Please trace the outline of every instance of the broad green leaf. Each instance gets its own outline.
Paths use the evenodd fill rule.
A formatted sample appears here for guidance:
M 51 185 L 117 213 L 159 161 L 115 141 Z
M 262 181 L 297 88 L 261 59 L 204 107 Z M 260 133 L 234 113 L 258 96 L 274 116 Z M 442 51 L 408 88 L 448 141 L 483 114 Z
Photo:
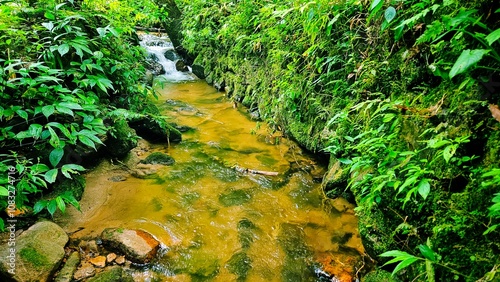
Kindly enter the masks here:
M 63 213 L 65 212 L 66 208 L 66 203 L 65 205 L 63 198 L 62 200 L 61 196 L 57 196 L 55 200 L 56 200 L 57 206 L 61 211 Z
M 36 174 L 48 171 L 50 169 L 47 165 L 43 164 L 36 164 L 32 166 L 31 165 L 31 170 Z
M 69 115 L 74 116 L 73 111 L 71 109 L 60 104 L 57 104 L 55 108 L 61 113 L 63 113 Z
M 48 202 L 49 201 L 43 200 L 36 202 L 33 208 L 34 215 L 35 214 L 36 214 L 43 210 L 46 206 L 47 206 Z
M 26 111 L 20 109 L 15 112 L 19 115 L 19 116 L 25 120 L 28 120 L 28 115 Z
M 86 136 L 82 135 L 78 135 L 78 140 L 79 138 L 80 142 L 88 146 L 89 147 L 90 147 L 97 151 L 97 150 L 94 143 L 91 139 Z
M 78 202 L 73 195 L 74 194 L 70 191 L 65 191 L 61 196 L 66 202 L 72 205 L 79 211 L 81 211 L 80 208 L 80 206 Z
M 55 212 L 57 208 L 57 203 L 55 199 L 54 199 L 50 201 L 49 200 L 47 207 L 47 209 L 52 216 Z
M 422 255 L 427 259 L 433 262 L 437 261 L 436 260 L 435 252 L 429 247 L 426 245 L 419 245 L 419 249 Z
M 64 154 L 64 149 L 60 147 L 58 147 L 51 151 L 51 152 L 49 155 L 49 160 L 53 167 L 55 167 L 58 165 L 62 158 Z
M 371 5 L 370 8 L 370 10 L 372 10 L 376 8 L 378 6 L 383 4 L 383 1 L 381 0 L 374 0 Z
M 52 13 L 48 11 L 47 10 L 44 14 L 45 17 L 50 20 L 55 20 L 55 15 Z
M 70 178 L 71 178 L 70 172 L 74 174 L 79 172 L 77 171 L 85 171 L 85 168 L 79 165 L 73 164 L 67 164 L 62 166 L 61 171 L 65 177 Z
M 490 46 L 496 41 L 500 38 L 500 28 L 491 33 L 485 38 L 488 43 Z
M 472 66 L 477 63 L 481 60 L 483 56 L 489 52 L 489 50 L 482 49 L 470 50 L 469 49 L 463 51 L 455 63 L 450 71 L 449 75 L 450 79 L 457 75 L 462 73 L 466 71 Z
M 451 158 L 455 153 L 458 146 L 457 144 L 451 144 L 453 145 L 448 145 L 443 151 L 443 157 L 447 163 L 448 163 Z
M 8 189 L 4 188 L 6 187 L 0 186 L 0 196 L 8 196 L 9 194 L 9 193 Z
M 50 31 L 52 31 L 54 27 L 54 26 L 53 22 L 46 22 L 42 23 L 42 25 L 43 26 L 49 30 Z
M 59 106 L 62 106 L 70 109 L 77 110 L 82 110 L 82 108 L 80 104 L 71 102 L 63 102 L 59 103 Z
M 54 183 L 56 179 L 58 173 L 58 169 L 52 169 L 48 171 L 44 174 L 44 179 L 49 183 Z
M 396 11 L 394 7 L 391 6 L 387 8 L 384 14 L 386 21 L 389 23 L 394 19 L 396 15 Z
M 422 179 L 419 183 L 418 188 L 418 192 L 423 198 L 425 200 L 430 192 L 430 185 L 428 179 Z
M 55 110 L 54 106 L 52 105 L 47 105 L 42 108 L 42 112 L 45 117 L 47 118 L 53 114 Z
M 43 130 L 43 126 L 39 124 L 31 124 L 28 130 L 32 138 L 33 137 L 35 139 L 39 139 L 41 136 Z
M 59 45 L 57 50 L 58 50 L 59 54 L 60 52 L 61 57 L 68 53 L 70 48 L 69 44 L 65 43 L 60 45 Z
M 419 260 L 419 258 L 415 257 L 411 257 L 413 258 L 408 258 L 402 261 L 397 265 L 392 273 L 392 275 L 396 274 L 396 273 L 412 264 L 413 263 Z

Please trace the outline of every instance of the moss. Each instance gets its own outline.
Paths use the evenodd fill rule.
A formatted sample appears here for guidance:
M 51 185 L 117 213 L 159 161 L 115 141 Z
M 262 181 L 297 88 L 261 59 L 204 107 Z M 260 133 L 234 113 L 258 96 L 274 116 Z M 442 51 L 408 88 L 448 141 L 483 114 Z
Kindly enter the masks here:
M 400 282 L 401 280 L 396 277 L 392 276 L 391 273 L 381 269 L 377 269 L 371 272 L 370 272 L 364 276 L 361 280 L 361 282 Z
M 106 140 L 106 149 L 108 154 L 113 157 L 123 157 L 127 155 L 129 151 L 137 146 L 137 141 L 138 137 L 133 129 L 131 129 L 126 120 L 120 119 L 113 124 L 112 129 L 109 133 L 108 140 Z
M 41 268 L 49 263 L 47 258 L 43 255 L 39 253 L 36 249 L 30 246 L 24 246 L 19 252 L 20 257 L 31 264 L 36 268 Z
M 156 164 L 169 165 L 173 165 L 175 162 L 175 160 L 170 156 L 164 153 L 160 152 L 154 152 L 149 155 L 143 160 L 140 161 L 140 163 L 147 164 Z
M 227 206 L 231 206 L 240 205 L 246 203 L 251 200 L 252 196 L 248 191 L 243 190 L 239 189 L 240 190 L 231 190 L 219 195 L 219 202 L 223 205 L 227 207 Z
M 54 188 L 54 195 L 58 195 L 62 194 L 67 191 L 69 191 L 72 193 L 76 200 L 81 200 L 84 190 L 86 186 L 86 181 L 84 177 L 80 175 L 74 175 L 73 174 L 72 179 L 64 179 L 60 182 L 55 185 Z

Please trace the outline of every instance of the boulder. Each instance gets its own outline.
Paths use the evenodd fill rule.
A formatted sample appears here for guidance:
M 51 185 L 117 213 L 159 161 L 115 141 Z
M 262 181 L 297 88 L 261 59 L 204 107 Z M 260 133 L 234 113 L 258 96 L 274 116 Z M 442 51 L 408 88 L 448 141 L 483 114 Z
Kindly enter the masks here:
M 16 244 L 7 244 L 0 246 L 0 257 L 8 259 L 0 259 L 0 281 L 48 281 L 59 267 L 65 255 L 64 247 L 69 239 L 63 229 L 53 222 L 45 221 L 36 223 L 18 237 L 13 241 L 8 241 Z M 8 222 L 6 228 L 10 228 Z
M 175 61 L 180 60 L 183 58 L 173 50 L 168 50 L 164 52 L 164 54 L 165 58 L 171 61 Z
M 117 266 L 113 266 L 113 267 L 108 268 L 91 278 L 86 281 L 89 282 L 105 282 L 114 281 L 129 282 L 133 282 L 134 280 L 132 276 L 124 271 L 121 267 Z
M 151 261 L 155 257 L 156 253 L 160 247 L 160 242 L 155 239 L 151 234 L 141 230 L 136 230 L 116 228 L 106 228 L 101 235 L 104 244 L 112 251 L 124 254 L 127 258 L 133 262 L 143 264 Z
M 187 65 L 185 64 L 183 60 L 178 60 L 176 61 L 175 62 L 175 66 L 177 71 L 184 72 L 185 72 L 189 71 L 189 69 Z
M 126 156 L 128 152 L 137 146 L 137 141 L 138 137 L 135 132 L 128 124 L 126 120 L 120 119 L 113 124 L 112 129 L 108 134 L 108 138 L 105 143 L 107 153 L 112 157 L 118 157 L 118 158 Z
M 157 120 L 150 116 L 143 116 L 138 118 L 132 119 L 129 123 L 130 127 L 136 130 L 136 133 L 143 138 L 153 143 L 172 142 L 179 142 L 182 140 L 182 136 L 180 132 L 176 129 L 166 122 L 162 120 Z
M 81 258 L 78 252 L 72 252 L 66 261 L 66 262 L 55 278 L 53 282 L 69 282 L 73 281 L 73 276 L 76 271 L 77 267 L 80 263 Z
M 190 67 L 192 68 L 191 72 L 197 76 L 197 77 L 201 79 L 205 79 L 206 77 L 204 67 L 201 67 L 203 66 L 196 64 L 194 64 Z
M 160 152 L 154 152 L 149 155 L 143 160 L 140 161 L 140 163 L 145 164 L 156 164 L 167 165 L 167 166 L 175 164 L 175 160 L 170 156 L 164 153 Z

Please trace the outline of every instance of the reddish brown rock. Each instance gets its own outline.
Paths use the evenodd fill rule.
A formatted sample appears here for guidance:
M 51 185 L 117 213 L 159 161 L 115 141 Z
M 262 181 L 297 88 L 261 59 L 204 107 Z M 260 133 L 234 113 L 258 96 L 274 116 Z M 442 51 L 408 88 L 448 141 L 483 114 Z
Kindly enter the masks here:
M 155 239 L 151 234 L 141 230 L 136 230 L 116 228 L 108 228 L 103 231 L 101 236 L 104 244 L 112 251 L 123 254 L 130 260 L 137 263 L 146 263 L 151 261 L 160 247 L 160 242 Z

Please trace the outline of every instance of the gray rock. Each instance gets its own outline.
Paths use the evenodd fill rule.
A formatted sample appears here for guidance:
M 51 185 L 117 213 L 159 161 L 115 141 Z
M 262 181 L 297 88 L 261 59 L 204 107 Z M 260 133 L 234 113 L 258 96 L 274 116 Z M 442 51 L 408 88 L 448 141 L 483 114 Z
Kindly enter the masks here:
M 107 228 L 102 232 L 101 236 L 104 244 L 112 251 L 123 254 L 130 260 L 137 263 L 146 263 L 151 261 L 160 247 L 160 242 L 155 239 L 151 234 L 141 230 L 136 230 L 116 228 Z
M 73 280 L 73 276 L 80 262 L 80 256 L 78 252 L 73 252 L 68 258 L 62 269 L 60 271 L 55 278 L 54 282 L 69 282 Z
M 84 265 L 79 269 L 75 272 L 74 276 L 73 276 L 75 280 L 79 281 L 90 277 L 94 276 L 96 272 L 95 268 L 90 264 L 89 265 L 88 263 Z
M 36 223 L 14 240 L 15 245 L 6 244 L 0 247 L 0 257 L 7 258 L 0 260 L 0 278 L 4 281 L 48 281 L 59 267 L 65 254 L 64 248 L 69 238 L 62 228 L 53 222 L 46 221 Z M 7 229 L 9 225 L 7 222 Z

